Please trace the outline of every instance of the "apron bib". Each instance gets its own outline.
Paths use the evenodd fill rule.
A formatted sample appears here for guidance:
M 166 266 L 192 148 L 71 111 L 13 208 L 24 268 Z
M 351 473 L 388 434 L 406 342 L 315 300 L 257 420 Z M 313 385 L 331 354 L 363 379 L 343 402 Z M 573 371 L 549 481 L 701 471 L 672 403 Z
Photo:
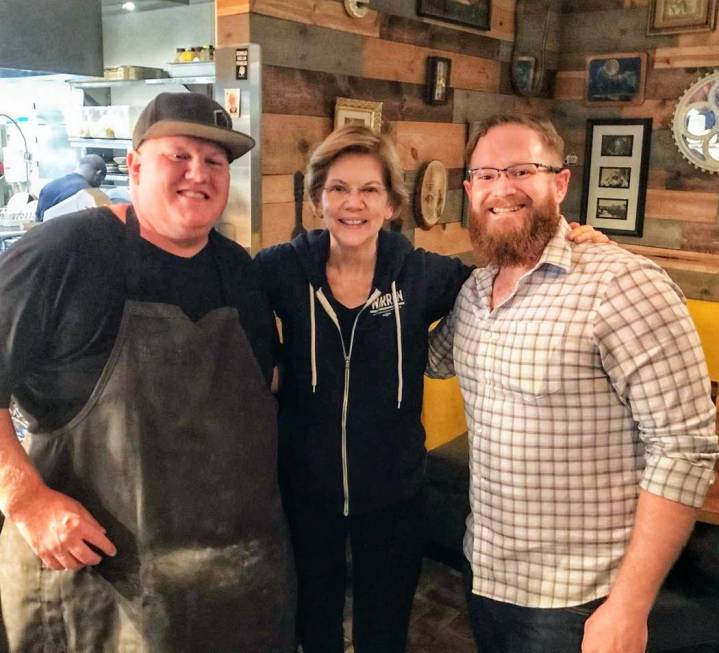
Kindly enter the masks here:
M 60 572 L 45 569 L 10 522 L 0 536 L 0 587 L 3 613 L 11 650 L 52 652 L 204 652 L 277 653 L 294 650 L 295 581 L 290 545 L 276 478 L 277 409 L 234 307 L 217 308 L 195 323 L 176 306 L 127 300 L 114 349 L 86 406 L 66 427 L 52 433 L 30 433 L 23 445 L 48 485 L 79 500 L 104 527 L 119 552 L 96 567 Z M 128 262 L 136 261 L 139 227 L 132 211 L 127 211 Z M 132 265 L 128 265 L 128 298 L 136 296 Z M 222 279 L 221 263 L 214 256 Z

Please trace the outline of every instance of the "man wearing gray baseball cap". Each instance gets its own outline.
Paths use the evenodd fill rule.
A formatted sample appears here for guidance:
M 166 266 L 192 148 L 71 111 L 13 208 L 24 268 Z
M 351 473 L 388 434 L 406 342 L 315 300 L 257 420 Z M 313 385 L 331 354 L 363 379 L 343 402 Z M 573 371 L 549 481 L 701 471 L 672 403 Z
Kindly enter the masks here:
M 131 205 L 87 209 L 35 227 L 0 260 L 0 507 L 7 519 L 0 539 L 0 596 L 9 650 L 281 652 L 294 651 L 294 569 L 277 485 L 275 401 L 269 389 L 276 335 L 272 313 L 258 285 L 247 252 L 212 229 L 227 202 L 230 162 L 255 146 L 251 137 L 233 130 L 229 114 L 210 98 L 194 93 L 160 94 L 145 108 L 137 122 L 128 159 Z M 7 408 L 13 397 L 31 424 L 24 442 L 18 443 Z

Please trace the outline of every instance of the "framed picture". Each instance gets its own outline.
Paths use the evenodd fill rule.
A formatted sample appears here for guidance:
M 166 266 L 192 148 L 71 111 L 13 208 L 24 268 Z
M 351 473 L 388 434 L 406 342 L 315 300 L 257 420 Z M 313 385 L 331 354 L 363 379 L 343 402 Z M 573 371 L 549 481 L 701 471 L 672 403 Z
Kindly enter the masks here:
M 381 128 L 382 102 L 366 101 L 348 98 L 336 97 L 334 126 L 335 130 L 340 128 L 349 124 L 363 124 L 379 134 Z
M 646 193 L 652 119 L 595 119 L 587 121 L 584 177 L 580 221 L 608 234 L 642 236 Z
M 437 19 L 485 30 L 489 30 L 491 26 L 491 0 L 418 0 L 417 9 L 417 15 Z
M 427 103 L 437 105 L 442 104 L 446 104 L 448 100 L 450 81 L 451 59 L 443 57 L 427 56 L 425 98 Z
M 644 100 L 644 91 L 647 61 L 647 55 L 644 51 L 636 53 L 615 53 L 590 56 L 586 58 L 586 85 L 585 104 L 591 106 L 624 105 L 641 104 Z
M 690 32 L 712 31 L 715 25 L 717 0 L 649 0 L 649 16 L 647 32 L 649 35 L 662 34 L 672 34 Z

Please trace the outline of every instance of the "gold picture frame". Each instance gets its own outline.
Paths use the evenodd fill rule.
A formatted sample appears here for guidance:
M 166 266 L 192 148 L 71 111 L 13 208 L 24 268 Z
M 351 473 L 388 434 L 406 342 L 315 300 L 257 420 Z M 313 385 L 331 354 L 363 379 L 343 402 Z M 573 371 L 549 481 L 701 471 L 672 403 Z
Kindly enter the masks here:
M 712 31 L 715 25 L 717 0 L 650 0 L 647 34 L 652 35 Z
M 337 97 L 335 106 L 334 129 L 336 130 L 349 124 L 363 124 L 379 134 L 381 129 L 382 113 L 382 102 L 368 101 L 341 97 Z

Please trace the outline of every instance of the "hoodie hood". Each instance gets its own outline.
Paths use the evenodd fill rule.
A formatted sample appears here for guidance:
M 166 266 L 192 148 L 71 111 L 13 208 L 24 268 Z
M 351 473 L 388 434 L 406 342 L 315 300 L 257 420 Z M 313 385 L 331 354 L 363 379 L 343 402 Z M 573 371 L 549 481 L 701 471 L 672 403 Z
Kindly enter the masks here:
M 381 229 L 378 236 L 378 245 L 377 262 L 372 287 L 382 293 L 391 292 L 391 284 L 398 276 L 408 256 L 413 250 L 413 245 L 403 235 Z M 291 241 L 291 245 L 296 252 L 306 275 L 313 287 L 317 290 L 321 288 L 327 288 L 325 269 L 329 254 L 330 240 L 329 231 L 325 229 L 320 229 L 301 234 Z

